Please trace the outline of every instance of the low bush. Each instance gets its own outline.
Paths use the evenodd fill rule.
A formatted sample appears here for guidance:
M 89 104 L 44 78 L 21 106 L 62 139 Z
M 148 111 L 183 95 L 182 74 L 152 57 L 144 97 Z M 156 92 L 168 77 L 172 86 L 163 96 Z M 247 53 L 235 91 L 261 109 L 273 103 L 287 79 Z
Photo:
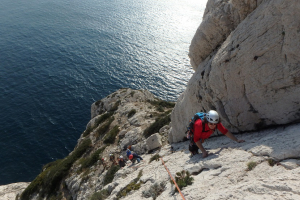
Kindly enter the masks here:
M 94 193 L 90 198 L 90 200 L 105 200 L 110 194 L 108 190 L 106 189 L 104 189 L 99 192 Z
M 121 101 L 119 99 L 112 107 L 110 110 L 111 111 L 116 111 L 118 109 L 118 105 L 119 106 Z
M 108 112 L 106 113 L 105 113 L 95 121 L 95 127 L 96 127 L 102 123 L 114 114 L 112 112 Z
M 99 155 L 103 152 L 106 147 L 106 146 L 99 149 L 95 152 L 89 157 L 85 159 L 84 158 L 81 162 L 81 166 L 79 170 L 80 171 L 81 171 L 86 168 L 88 168 L 94 165 L 99 159 Z
M 114 178 L 115 173 L 120 169 L 119 165 L 115 165 L 111 167 L 107 172 L 106 176 L 104 178 L 103 184 L 106 185 L 112 182 Z
M 247 167 L 248 171 L 250 171 L 256 167 L 257 165 L 257 163 L 253 161 L 249 162 L 247 164 L 248 169 Z
M 165 125 L 169 124 L 171 120 L 170 117 L 170 115 L 165 115 L 167 116 L 158 117 L 153 124 L 152 124 L 147 128 L 144 130 L 144 136 L 147 137 L 148 137 L 155 133 L 159 132 L 160 128 L 161 128 Z
M 136 111 L 137 110 L 133 109 L 128 113 L 127 117 L 129 118 L 133 116 L 136 112 Z
M 267 160 L 269 165 L 273 167 L 276 163 L 276 161 L 270 158 L 270 159 Z
M 111 97 L 112 98 L 114 98 L 117 94 L 117 92 L 114 92 Z
M 131 91 L 130 95 L 132 96 L 130 97 L 133 97 L 135 93 L 135 91 Z
M 118 199 L 126 196 L 129 192 L 133 190 L 137 190 L 140 189 L 141 185 L 141 183 L 132 182 L 130 183 L 123 189 L 117 194 L 117 197 Z
M 193 182 L 194 178 L 189 175 L 191 174 L 187 171 L 183 170 L 184 171 L 178 172 L 176 173 L 175 180 L 179 188 L 179 189 L 183 189 L 181 188 L 188 186 L 186 185 L 191 185 Z M 176 186 L 175 188 L 175 192 L 178 192 L 178 190 Z M 174 184 L 172 180 L 171 179 L 171 184 Z
M 160 156 L 158 155 L 160 154 L 156 154 L 150 158 L 149 163 L 150 163 L 155 160 L 158 161 L 159 161 Z
M 104 142 L 106 144 L 113 144 L 115 141 L 117 135 L 120 131 L 118 126 L 114 126 L 112 130 L 108 133 L 107 134 L 105 137 Z
M 37 176 L 23 192 L 21 195 L 21 199 L 24 200 L 29 200 L 31 195 L 35 193 L 39 193 L 41 197 L 50 196 L 55 196 L 55 191 L 57 191 L 61 181 L 67 174 L 73 163 L 83 155 L 90 146 L 91 142 L 91 140 L 90 139 L 86 139 L 74 150 L 72 154 L 61 160 L 56 161 L 48 164 L 44 166 L 44 171 Z
M 156 183 L 149 188 L 150 189 L 142 192 L 142 196 L 146 198 L 152 197 L 153 200 L 154 200 L 165 190 L 166 182 L 161 182 L 160 184 Z
M 117 199 L 119 199 L 126 196 L 129 192 L 133 190 L 137 190 L 140 189 L 141 185 L 141 182 L 138 183 L 138 180 L 139 182 L 141 175 L 142 177 L 142 170 L 141 170 L 138 175 L 137 178 L 136 178 L 131 182 L 117 194 Z
M 91 133 L 94 129 L 94 128 L 98 127 L 99 123 L 100 124 L 113 115 L 113 113 L 111 112 L 107 113 L 106 113 L 100 116 L 95 122 L 95 123 L 93 127 L 90 124 L 87 128 L 83 133 L 83 137 L 85 137 Z
M 114 118 L 112 115 L 111 117 L 109 117 L 103 125 L 98 129 L 97 130 L 96 134 L 95 135 L 97 139 L 101 136 L 105 134 L 109 129 L 110 124 L 113 122 Z
M 160 112 L 164 112 L 164 108 L 160 105 L 155 109 Z
M 93 129 L 90 125 L 89 125 L 83 133 L 83 137 L 85 137 L 91 133 Z
M 160 106 L 168 108 L 174 108 L 175 104 L 174 102 L 169 102 L 162 100 L 155 100 L 157 101 L 153 100 L 155 101 L 148 100 L 149 103 L 154 106 Z
M 94 103 L 96 104 L 94 105 L 99 106 L 100 102 L 102 106 L 103 102 L 100 100 L 99 100 Z

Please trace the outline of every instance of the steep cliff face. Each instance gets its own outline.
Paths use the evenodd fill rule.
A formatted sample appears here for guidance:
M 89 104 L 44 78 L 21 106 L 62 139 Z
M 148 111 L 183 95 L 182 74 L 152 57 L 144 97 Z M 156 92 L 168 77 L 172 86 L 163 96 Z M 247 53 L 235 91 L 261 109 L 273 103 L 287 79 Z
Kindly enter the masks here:
M 196 70 L 200 63 L 205 60 L 207 56 L 220 46 L 222 42 L 224 42 L 229 35 L 247 16 L 249 14 L 260 4 L 262 0 L 219 0 L 220 1 L 213 0 L 209 0 L 207 4 L 201 25 L 199 26 L 191 43 L 189 51 L 189 56 L 191 60 L 191 64 L 194 70 Z
M 119 168 L 117 160 L 121 155 L 127 159 L 126 150 L 129 145 L 139 155 L 147 153 L 156 149 L 167 143 L 167 136 L 169 128 L 171 111 L 176 103 L 160 100 L 147 90 L 120 89 L 112 94 L 96 102 L 92 105 L 91 112 L 92 118 L 87 125 L 86 129 L 81 135 L 75 148 L 66 158 L 49 163 L 44 166 L 41 173 L 36 177 L 18 198 L 23 200 L 58 199 L 70 199 L 85 200 L 90 198 L 96 191 L 100 191 L 104 186 L 111 182 Z M 114 160 L 110 155 L 114 155 Z
M 216 109 L 220 114 L 225 126 L 233 132 L 258 130 L 266 127 L 297 122 L 300 118 L 300 56 L 299 52 L 300 40 L 300 3 L 294 0 L 239 1 L 240 5 L 236 5 L 237 1 L 218 1 L 208 0 L 208 7 L 203 20 L 192 42 L 190 51 L 191 61 L 195 71 L 184 92 L 179 98 L 172 114 L 172 133 L 169 138 L 170 142 L 176 142 L 182 140 L 187 122 L 194 113 L 199 111 L 206 112 L 211 109 Z
M 165 143 L 169 131 L 168 120 L 164 125 L 160 119 L 168 117 L 173 104 L 159 100 L 149 92 L 142 90 L 121 89 L 105 98 L 92 104 L 93 117 L 88 124 L 86 129 L 81 136 L 75 149 L 66 158 L 47 164 L 43 168 L 42 173 L 35 178 L 20 196 L 20 192 L 29 184 L 19 183 L 15 185 L 0 186 L 0 199 L 11 200 L 19 193 L 16 200 L 96 200 L 109 199 L 114 200 L 151 199 L 164 200 L 182 199 L 181 195 L 175 191 L 175 187 L 172 183 L 168 170 L 173 178 L 177 177 L 177 182 L 185 199 L 279 199 L 300 199 L 299 187 L 300 171 L 300 136 L 300 124 L 283 127 L 256 132 L 242 134 L 238 137 L 247 141 L 243 143 L 237 143 L 224 136 L 211 138 L 203 144 L 209 152 L 209 156 L 203 159 L 201 154 L 191 156 L 188 150 L 189 141 L 172 144 Z M 132 145 L 132 150 L 139 153 L 143 160 L 139 163 L 130 163 L 121 169 L 109 159 L 109 154 L 113 153 L 115 157 L 122 155 L 126 158 L 125 149 L 129 140 Z M 149 138 L 143 135 L 153 128 L 153 134 Z M 189 175 L 187 180 L 187 171 Z
M 299 119 L 299 95 L 300 71 L 299 67 L 300 27 L 300 5 L 298 0 L 209 0 L 203 21 L 194 38 L 190 50 L 191 62 L 195 71 L 184 93 L 180 96 L 172 113 L 171 131 L 169 124 L 169 115 L 173 105 L 160 100 L 148 91 L 142 90 L 121 89 L 92 105 L 91 114 L 92 118 L 81 136 L 75 149 L 66 158 L 45 165 L 42 172 L 17 199 L 27 200 L 56 199 L 92 200 L 97 199 L 181 199 L 180 194 L 175 192 L 175 188 L 164 165 L 155 159 L 162 157 L 170 173 L 173 177 L 182 175 L 183 170 L 190 172 L 193 180 L 181 190 L 186 199 L 300 199 L 299 187 L 300 171 L 300 124 L 297 124 L 243 134 L 239 138 L 247 141 L 243 143 L 236 143 L 225 137 L 210 138 L 203 146 L 209 151 L 209 156 L 203 159 L 200 153 L 191 157 L 188 148 L 188 141 L 170 144 L 166 143 L 167 134 L 171 143 L 182 140 L 187 122 L 195 112 L 216 109 L 220 114 L 226 127 L 233 131 L 246 131 L 274 125 L 294 122 Z M 120 169 L 109 160 L 109 154 L 126 156 L 125 149 L 130 144 L 134 150 L 145 159 L 140 163 L 126 166 Z

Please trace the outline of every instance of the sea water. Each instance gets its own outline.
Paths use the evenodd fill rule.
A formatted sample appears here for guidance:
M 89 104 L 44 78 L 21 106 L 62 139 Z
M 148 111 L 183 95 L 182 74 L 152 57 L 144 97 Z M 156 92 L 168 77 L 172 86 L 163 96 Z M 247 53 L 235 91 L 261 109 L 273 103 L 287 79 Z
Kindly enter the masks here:
M 188 51 L 191 40 L 201 22 L 207 0 L 57 0 L 0 0 L 0 7 L 0 143 L 0 185 L 16 182 L 31 181 L 40 173 L 43 165 L 54 160 L 64 158 L 73 150 L 79 138 L 90 118 L 90 106 L 94 102 L 121 88 L 146 89 L 150 91 L 160 98 L 169 101 L 176 101 L 177 97 L 183 92 L 188 81 L 193 73 L 188 56 Z

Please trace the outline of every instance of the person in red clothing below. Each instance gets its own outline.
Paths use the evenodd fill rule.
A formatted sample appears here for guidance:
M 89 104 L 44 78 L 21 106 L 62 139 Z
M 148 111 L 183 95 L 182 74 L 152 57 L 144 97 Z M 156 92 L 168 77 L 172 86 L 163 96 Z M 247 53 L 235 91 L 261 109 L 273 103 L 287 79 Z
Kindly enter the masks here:
M 204 140 L 210 137 L 217 128 L 222 134 L 223 134 L 229 138 L 239 143 L 245 142 L 244 140 L 240 140 L 238 139 L 222 125 L 219 116 L 217 112 L 213 110 L 210 110 L 205 116 L 203 121 L 201 120 L 197 120 L 194 124 L 194 128 L 193 126 L 194 132 L 194 138 L 193 138 L 195 143 L 202 153 L 202 157 L 204 158 L 208 156 L 208 153 L 204 148 L 202 144 Z M 205 126 L 203 130 L 203 125 Z

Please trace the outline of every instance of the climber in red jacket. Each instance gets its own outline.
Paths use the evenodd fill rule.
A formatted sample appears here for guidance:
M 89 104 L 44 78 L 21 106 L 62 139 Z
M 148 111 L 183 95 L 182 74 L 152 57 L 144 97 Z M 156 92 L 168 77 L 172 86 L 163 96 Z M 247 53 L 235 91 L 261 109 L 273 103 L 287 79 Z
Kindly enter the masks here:
M 220 120 L 219 116 L 217 112 L 213 110 L 211 110 L 205 115 L 203 122 L 201 119 L 196 121 L 193 128 L 194 130 L 194 141 L 197 146 L 201 151 L 202 153 L 202 157 L 204 158 L 208 156 L 208 153 L 204 148 L 202 144 L 205 139 L 209 138 L 210 135 L 217 129 L 223 134 L 229 138 L 239 143 L 245 142 L 244 140 L 240 140 L 238 139 L 230 132 L 224 127 L 220 121 Z M 203 130 L 203 126 L 205 126 L 204 128 Z

